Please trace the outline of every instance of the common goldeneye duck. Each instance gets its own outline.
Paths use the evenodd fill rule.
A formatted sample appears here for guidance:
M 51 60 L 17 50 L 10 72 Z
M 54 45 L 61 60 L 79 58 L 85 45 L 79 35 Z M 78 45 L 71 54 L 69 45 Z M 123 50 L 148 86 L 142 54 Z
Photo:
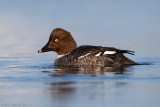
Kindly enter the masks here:
M 113 47 L 106 47 L 96 46 L 86 45 L 78 47 L 74 39 L 70 33 L 70 32 L 60 28 L 56 28 L 51 32 L 50 37 L 48 42 L 43 48 L 38 51 L 39 53 L 51 51 L 55 51 L 58 55 L 58 56 L 55 60 L 54 65 L 59 66 L 99 66 L 116 67 L 126 65 L 134 65 L 138 64 L 124 56 L 123 54 L 125 53 L 129 54 L 134 55 L 134 51 L 125 50 L 117 49 Z

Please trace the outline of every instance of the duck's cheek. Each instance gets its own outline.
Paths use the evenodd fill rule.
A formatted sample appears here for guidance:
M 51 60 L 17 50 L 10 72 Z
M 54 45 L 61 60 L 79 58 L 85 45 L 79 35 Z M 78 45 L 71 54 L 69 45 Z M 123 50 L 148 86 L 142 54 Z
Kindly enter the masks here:
M 55 48 L 54 52 L 57 52 L 55 53 L 60 54 L 61 52 L 62 51 L 58 48 Z
M 58 45 L 56 44 L 52 45 L 51 44 L 51 48 L 54 50 L 52 51 L 56 51 L 58 47 Z

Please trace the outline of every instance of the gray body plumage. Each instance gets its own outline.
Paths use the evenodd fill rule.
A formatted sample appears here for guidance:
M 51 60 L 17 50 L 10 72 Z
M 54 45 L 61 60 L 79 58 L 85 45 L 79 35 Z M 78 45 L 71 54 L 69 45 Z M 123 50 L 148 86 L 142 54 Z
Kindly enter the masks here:
M 65 55 L 56 59 L 54 64 L 57 66 L 100 66 L 115 67 L 125 65 L 133 65 L 138 64 L 124 56 L 123 53 L 134 54 L 134 52 L 133 51 L 125 50 L 120 50 L 115 48 L 109 47 L 91 46 L 81 46 L 77 48 L 69 54 L 67 55 Z M 107 53 L 108 51 L 108 55 Z

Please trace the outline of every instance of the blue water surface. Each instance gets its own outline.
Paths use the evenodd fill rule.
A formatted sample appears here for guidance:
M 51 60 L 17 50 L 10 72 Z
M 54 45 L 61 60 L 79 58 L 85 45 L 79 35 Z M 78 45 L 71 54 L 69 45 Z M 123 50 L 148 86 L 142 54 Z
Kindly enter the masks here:
M 139 65 L 120 68 L 111 68 L 107 67 L 103 68 L 97 67 L 79 67 L 56 67 L 52 64 L 54 59 L 49 57 L 45 58 L 33 57 L 1 57 L 0 60 L 0 107 L 159 107 L 160 105 L 160 58 L 139 58 L 135 60 L 146 65 Z

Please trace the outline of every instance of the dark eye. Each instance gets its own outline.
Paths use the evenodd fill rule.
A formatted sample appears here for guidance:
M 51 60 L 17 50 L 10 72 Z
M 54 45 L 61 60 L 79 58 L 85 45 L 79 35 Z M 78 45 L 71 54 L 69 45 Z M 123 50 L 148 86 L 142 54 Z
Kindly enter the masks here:
M 58 42 L 58 39 L 53 40 L 56 42 Z

